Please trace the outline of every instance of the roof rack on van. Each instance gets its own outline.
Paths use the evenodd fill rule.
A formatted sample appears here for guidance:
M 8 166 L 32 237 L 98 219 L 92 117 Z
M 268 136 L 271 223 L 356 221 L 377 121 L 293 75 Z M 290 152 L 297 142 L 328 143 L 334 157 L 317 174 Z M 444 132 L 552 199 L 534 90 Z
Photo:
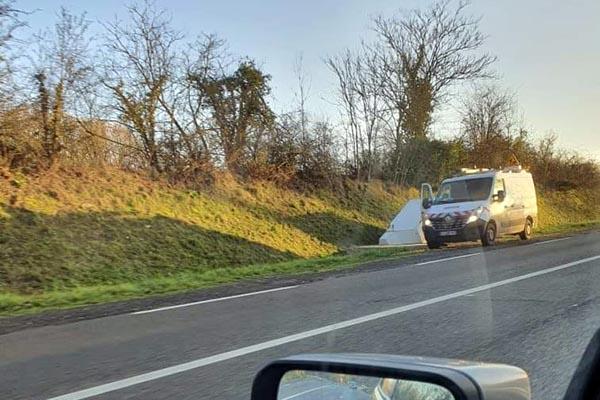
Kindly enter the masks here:
M 460 173 L 455 174 L 455 176 L 473 174 L 490 171 L 492 169 L 486 168 L 461 168 L 459 172 Z
M 496 172 L 511 173 L 515 173 L 528 172 L 520 165 L 514 165 L 498 169 L 490 168 L 476 168 L 478 167 L 470 168 L 462 168 L 454 173 L 451 177 L 455 178 L 467 175 L 476 174 L 486 172 Z
M 525 172 L 521 165 L 515 165 L 517 166 L 512 166 L 506 167 L 501 171 L 506 173 L 508 172 L 513 173 Z

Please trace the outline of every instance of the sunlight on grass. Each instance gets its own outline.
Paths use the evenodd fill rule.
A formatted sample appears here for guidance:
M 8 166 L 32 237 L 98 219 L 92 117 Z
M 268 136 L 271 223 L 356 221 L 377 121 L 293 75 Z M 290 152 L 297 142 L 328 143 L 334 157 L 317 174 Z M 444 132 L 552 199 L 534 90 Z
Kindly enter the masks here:
M 372 250 L 346 255 L 338 254 L 353 246 L 375 244 L 391 219 L 408 199 L 419 197 L 416 189 L 403 189 L 376 181 L 367 184 L 348 181 L 335 190 L 298 191 L 279 187 L 269 182 L 240 183 L 225 175 L 214 186 L 200 190 L 176 187 L 117 170 L 73 169 L 49 172 L 37 177 L 16 176 L 13 180 L 0 180 L 0 309 L 3 314 L 102 302 L 205 287 L 244 279 L 336 269 L 364 261 L 399 255 L 390 250 Z M 596 191 L 539 192 L 539 217 L 537 233 L 557 233 L 594 227 L 600 224 L 600 208 L 591 199 L 596 199 Z
M 399 248 L 389 248 L 359 251 L 352 254 L 328 256 L 320 259 L 302 260 L 296 260 L 271 264 L 260 264 L 234 268 L 218 268 L 207 270 L 189 271 L 169 276 L 164 276 L 114 285 L 99 285 L 47 291 L 43 293 L 31 294 L 0 293 L 0 315 L 16 315 L 32 313 L 42 310 L 64 308 L 142 297 L 152 294 L 174 293 L 192 289 L 205 288 L 247 279 L 265 278 L 284 275 L 290 276 L 309 273 L 331 271 L 350 268 L 370 261 L 396 259 L 419 253 L 424 250 L 411 250 Z

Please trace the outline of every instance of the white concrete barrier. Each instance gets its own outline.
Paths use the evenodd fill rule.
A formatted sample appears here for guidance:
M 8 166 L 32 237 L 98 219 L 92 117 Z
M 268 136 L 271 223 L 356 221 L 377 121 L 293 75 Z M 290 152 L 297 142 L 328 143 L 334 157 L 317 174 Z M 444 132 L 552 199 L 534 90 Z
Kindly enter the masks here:
M 421 206 L 419 198 L 408 201 L 402 209 L 394 218 L 391 222 L 387 231 L 379 238 L 379 245 L 401 245 L 422 244 L 426 242 L 422 231 L 421 222 Z

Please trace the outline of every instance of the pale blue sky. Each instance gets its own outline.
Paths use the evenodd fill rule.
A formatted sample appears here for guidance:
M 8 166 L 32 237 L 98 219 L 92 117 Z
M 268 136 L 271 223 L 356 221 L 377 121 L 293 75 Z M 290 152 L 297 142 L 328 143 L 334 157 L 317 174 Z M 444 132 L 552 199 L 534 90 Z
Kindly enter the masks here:
M 485 49 L 499 56 L 495 68 L 501 75 L 500 84 L 516 92 L 528 126 L 540 135 L 552 131 L 558 134 L 562 146 L 600 159 L 600 22 L 600 0 L 551 1 L 547 0 L 474 0 L 468 10 L 481 18 L 481 30 L 489 36 Z M 295 81 L 293 70 L 294 61 L 299 54 L 303 54 L 305 69 L 311 80 L 310 108 L 315 114 L 337 117 L 331 103 L 334 99 L 334 79 L 321 60 L 346 48 L 356 46 L 360 39 L 369 35 L 370 15 L 394 13 L 398 9 L 408 9 L 426 5 L 428 1 L 402 0 L 314 0 L 294 1 L 272 0 L 258 1 L 242 0 L 198 1 L 176 0 L 157 0 L 156 4 L 171 11 L 175 26 L 191 36 L 202 32 L 215 33 L 227 40 L 233 53 L 253 57 L 271 75 L 276 108 L 284 109 L 292 104 Z M 40 9 L 29 17 L 30 29 L 36 31 L 52 23 L 56 11 L 61 4 L 76 12 L 87 10 L 90 20 L 105 20 L 117 14 L 124 17 L 123 2 L 114 0 L 86 1 L 16 0 L 17 7 L 24 9 Z M 438 135 L 450 134 L 456 127 L 456 119 L 450 111 L 439 116 L 440 122 L 436 127 Z

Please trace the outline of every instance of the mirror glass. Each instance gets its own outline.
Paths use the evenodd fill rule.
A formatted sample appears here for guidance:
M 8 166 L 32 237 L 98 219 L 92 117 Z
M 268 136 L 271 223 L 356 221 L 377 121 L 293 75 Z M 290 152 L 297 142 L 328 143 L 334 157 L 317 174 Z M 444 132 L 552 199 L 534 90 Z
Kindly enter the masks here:
M 432 200 L 433 198 L 433 193 L 431 185 L 427 183 L 423 183 L 421 186 L 421 199 L 422 201 L 428 199 L 428 200 Z
M 284 375 L 279 385 L 278 400 L 388 400 L 454 400 L 454 396 L 444 387 L 430 383 L 407 380 L 352 375 L 326 372 L 310 371 L 290 371 Z

